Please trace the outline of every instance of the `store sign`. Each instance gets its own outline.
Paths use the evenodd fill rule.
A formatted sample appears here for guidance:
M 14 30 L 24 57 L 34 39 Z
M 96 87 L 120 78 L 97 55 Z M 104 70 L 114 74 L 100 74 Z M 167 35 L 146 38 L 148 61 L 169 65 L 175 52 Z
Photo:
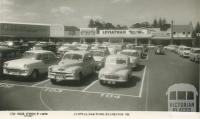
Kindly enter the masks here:
M 96 35 L 96 28 L 80 28 L 80 36 L 83 37 L 95 37 Z
M 124 35 L 128 36 L 141 35 L 148 35 L 148 30 L 144 29 L 130 29 L 126 30 L 100 30 L 100 31 L 99 35 L 108 36 L 117 36 Z

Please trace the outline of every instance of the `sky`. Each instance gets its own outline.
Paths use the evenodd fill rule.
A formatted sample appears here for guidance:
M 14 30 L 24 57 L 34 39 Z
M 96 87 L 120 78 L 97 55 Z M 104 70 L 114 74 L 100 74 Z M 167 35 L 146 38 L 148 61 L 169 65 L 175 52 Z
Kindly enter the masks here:
M 172 19 L 175 24 L 189 24 L 191 21 L 193 25 L 200 21 L 200 0 L 0 0 L 0 22 L 22 22 L 31 23 L 54 24 L 62 24 L 70 26 L 87 27 L 88 23 L 91 18 L 113 23 L 115 25 L 119 24 L 123 25 L 127 25 L 129 26 L 138 22 L 143 22 L 147 21 L 151 23 L 155 19 L 164 18 L 170 23 Z

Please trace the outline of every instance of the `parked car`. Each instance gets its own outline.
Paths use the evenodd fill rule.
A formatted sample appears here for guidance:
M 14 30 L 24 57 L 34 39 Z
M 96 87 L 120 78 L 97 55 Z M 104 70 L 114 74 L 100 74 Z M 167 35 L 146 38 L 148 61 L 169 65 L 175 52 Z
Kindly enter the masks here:
M 200 52 L 200 48 L 192 48 L 190 54 L 189 55 L 189 59 L 192 61 L 199 62 Z
M 158 46 L 155 51 L 155 54 L 160 55 L 164 55 L 165 53 L 164 48 L 162 46 Z
M 48 74 L 48 78 L 52 81 L 50 82 L 55 83 L 63 81 L 78 81 L 80 84 L 84 78 L 85 77 L 89 75 L 94 73 L 95 71 L 95 62 L 91 53 L 84 51 L 73 51 L 65 53 L 62 59 L 58 64 L 59 65 L 54 65 L 50 67 L 49 66 Z
M 131 72 L 132 68 L 130 64 L 130 60 L 129 56 L 120 54 L 113 54 L 115 55 L 110 55 L 106 58 L 106 62 L 104 67 L 99 71 L 98 79 L 99 79 L 100 84 L 104 85 L 105 84 L 111 84 L 122 83 L 126 83 L 130 80 Z
M 83 44 L 82 44 L 77 48 L 82 51 L 86 51 L 90 50 L 91 46 L 91 45 L 85 43 Z
M 130 57 L 130 64 L 131 64 L 133 68 L 135 68 L 139 65 L 140 55 L 138 51 L 136 50 L 132 50 L 128 49 L 130 50 L 127 49 L 126 50 L 122 50 L 119 54 L 121 54 L 126 55 Z
M 16 59 L 20 57 L 20 53 L 14 48 L 4 47 L 6 46 L 0 46 L 0 77 L 4 76 L 3 75 L 3 66 L 4 62 L 11 60 L 12 60 Z
M 178 54 L 179 56 L 184 57 L 189 57 L 190 52 L 191 48 L 189 47 L 181 47 L 180 49 L 179 47 Z
M 66 52 L 79 50 L 77 47 L 71 44 L 67 44 L 69 43 L 62 45 L 59 49 L 58 47 L 57 53 L 58 57 L 62 57 Z
M 28 77 L 35 80 L 39 78 L 40 74 L 44 74 L 48 72 L 48 67 L 52 65 L 57 63 L 57 59 L 55 54 L 53 52 L 44 50 L 34 50 L 30 51 L 27 51 L 24 53 L 22 58 L 5 62 L 3 68 L 3 73 L 7 75 L 14 76 Z
M 106 50 L 98 49 L 93 49 L 95 50 L 90 50 L 90 51 L 93 55 L 94 59 L 96 63 L 96 70 L 98 70 L 102 68 L 104 66 L 106 57 L 109 55 L 109 52 L 104 51 Z
M 56 44 L 55 44 L 51 42 L 42 42 L 35 44 L 32 49 L 33 50 L 46 50 L 51 51 L 55 53 L 57 53 L 57 48 Z
M 143 46 L 136 46 L 134 49 L 138 51 L 140 55 L 140 58 L 144 58 L 146 54 L 144 50 Z

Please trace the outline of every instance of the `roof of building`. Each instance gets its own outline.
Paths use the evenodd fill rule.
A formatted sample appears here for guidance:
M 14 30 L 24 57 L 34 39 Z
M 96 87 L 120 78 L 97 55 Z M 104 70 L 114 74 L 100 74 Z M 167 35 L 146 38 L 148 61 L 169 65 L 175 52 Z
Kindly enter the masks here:
M 187 24 L 189 25 L 173 25 L 173 32 L 192 32 L 193 31 L 193 27 L 192 24 Z
M 39 23 L 35 23 L 21 22 L 0 22 L 0 24 L 16 24 L 29 25 L 37 25 L 50 26 L 50 24 L 45 24 Z

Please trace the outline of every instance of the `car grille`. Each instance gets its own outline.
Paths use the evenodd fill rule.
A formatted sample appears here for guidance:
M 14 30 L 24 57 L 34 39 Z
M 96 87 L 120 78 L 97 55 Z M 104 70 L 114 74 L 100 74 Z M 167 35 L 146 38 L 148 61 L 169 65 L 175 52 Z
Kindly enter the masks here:
M 16 69 L 6 69 L 7 72 L 19 73 L 23 71 L 22 70 Z
M 120 77 L 116 75 L 105 75 L 105 78 L 110 79 L 118 79 Z

